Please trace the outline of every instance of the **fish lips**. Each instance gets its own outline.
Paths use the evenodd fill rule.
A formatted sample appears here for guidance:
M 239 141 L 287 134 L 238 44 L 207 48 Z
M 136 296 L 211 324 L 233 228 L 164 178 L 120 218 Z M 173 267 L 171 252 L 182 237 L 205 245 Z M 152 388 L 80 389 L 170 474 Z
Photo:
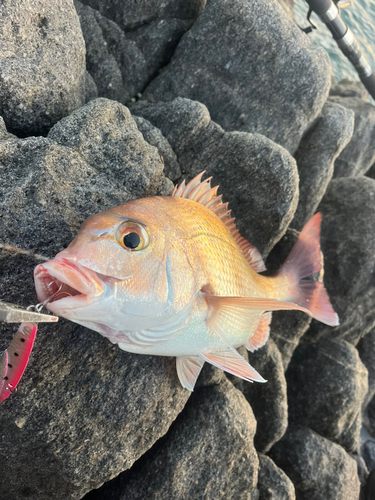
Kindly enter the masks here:
M 34 271 L 34 280 L 38 299 L 40 303 L 46 302 L 45 307 L 54 314 L 63 315 L 65 311 L 86 306 L 91 302 L 93 298 L 103 293 L 103 285 L 96 272 L 82 266 L 68 259 L 62 258 L 58 258 L 47 262 L 36 267 Z

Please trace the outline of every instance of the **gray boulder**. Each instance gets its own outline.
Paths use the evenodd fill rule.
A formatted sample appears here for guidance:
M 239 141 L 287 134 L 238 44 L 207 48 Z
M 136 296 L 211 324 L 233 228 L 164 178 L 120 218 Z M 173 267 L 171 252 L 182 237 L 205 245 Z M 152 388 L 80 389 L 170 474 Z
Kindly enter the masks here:
M 265 346 L 253 353 L 249 353 L 249 363 L 267 380 L 267 384 L 255 384 L 245 383 L 243 387 L 243 393 L 253 409 L 255 417 L 257 421 L 257 430 L 254 441 L 257 451 L 264 453 L 268 451 L 274 443 L 280 440 L 285 433 L 288 425 L 288 414 L 287 389 L 281 355 L 271 338 Z
M 375 395 L 375 334 L 375 330 L 373 330 L 363 337 L 357 346 L 360 358 L 366 367 L 368 371 L 368 391 L 363 403 L 363 409 L 365 409 L 367 405 Z
M 298 205 L 294 218 L 291 224 L 295 229 L 301 230 L 306 223 L 314 214 L 322 198 L 333 175 L 335 161 L 343 149 L 349 142 L 353 134 L 354 122 L 354 112 L 342 106 L 327 101 L 314 126 L 308 132 L 301 142 L 295 156 L 297 163 L 300 180 L 299 186 L 300 194 Z
M 357 464 L 343 448 L 307 428 L 290 428 L 282 441 L 273 446 L 270 454 L 276 465 L 282 469 L 293 482 L 298 500 L 359 500 L 360 485 L 357 473 Z
M 354 346 L 342 340 L 332 340 L 322 339 L 313 345 L 307 344 L 300 344 L 295 351 L 292 360 L 286 373 L 288 391 L 289 419 L 292 424 L 306 426 L 323 436 L 343 446 L 347 451 L 352 452 L 357 448 L 362 421 L 361 414 L 361 407 L 367 392 L 368 386 L 367 378 L 368 374 L 366 367 L 362 363 Z
M 164 439 L 162 439 L 129 471 L 87 496 L 87 500 L 97 500 L 105 498 L 116 500 L 139 500 L 143 499 L 156 500 L 168 499 L 179 500 L 203 498 L 209 500 L 248 500 L 256 485 L 258 472 L 258 459 L 253 444 L 253 439 L 256 423 L 250 407 L 241 393 L 235 389 L 225 377 L 219 385 L 199 389 L 194 392 L 185 408 Z
M 343 79 L 338 83 L 333 83 L 330 90 L 329 94 L 330 96 L 351 97 L 355 97 L 359 98 L 364 101 L 369 101 L 369 95 L 366 89 L 362 83 L 357 81 L 352 81 L 348 79 Z
M 0 9 L 0 30 L 1 34 L 0 57 L 0 113 L 10 131 L 22 136 L 44 134 L 59 120 L 84 104 L 85 100 L 85 46 L 76 12 L 72 1 L 54 0 L 48 3 L 48 10 L 43 0 L 21 0 L 13 4 L 2 3 Z
M 351 140 L 341 153 L 335 162 L 334 177 L 340 177 L 357 176 L 365 174 L 375 162 L 375 107 L 371 104 L 357 97 L 349 97 L 331 96 L 329 100 L 346 108 L 354 111 L 355 117 L 354 132 Z
M 166 432 L 186 403 L 189 393 L 180 386 L 175 369 L 175 360 L 170 358 L 139 356 L 125 353 L 96 333 L 60 319 L 57 325 L 41 325 L 30 362 L 17 392 L 2 403 L 0 418 L 0 463 L 7 463 L 7 474 L 0 474 L 0 499 L 17 500 L 26 497 L 36 500 L 79 499 L 87 492 L 129 468 Z M 9 139 L 0 141 L 0 155 L 2 167 L 0 186 L 1 243 L 16 246 L 29 254 L 0 249 L 0 286 L 3 299 L 26 306 L 36 303 L 32 269 L 46 256 L 52 257 L 72 240 L 82 221 L 90 215 L 140 196 L 170 193 L 171 182 L 165 180 L 158 150 L 144 140 L 128 110 L 121 104 L 98 98 L 78 110 L 54 126 L 48 138 Z M 1 349 L 5 348 L 15 329 L 1 324 Z
M 88 71 L 86 71 L 85 76 L 85 101 L 86 103 L 98 97 L 98 90 L 95 82 L 91 75 L 90 75 Z
M 228 131 L 244 131 L 262 134 L 294 153 L 305 130 L 318 115 L 328 95 L 330 83 L 330 67 L 327 54 L 323 49 L 313 48 L 307 38 L 293 21 L 286 16 L 281 6 L 271 0 L 257 0 L 250 2 L 246 0 L 210 0 L 200 17 L 180 41 L 171 61 L 164 71 L 150 83 L 143 96 L 146 100 L 159 101 L 171 100 L 179 96 L 198 101 L 206 105 L 214 121 Z
M 375 299 L 375 289 L 373 277 L 375 261 L 375 181 L 366 177 L 333 179 L 318 209 L 322 213 L 321 246 L 325 259 L 325 270 L 324 281 L 332 304 L 340 319 L 340 325 L 333 328 L 313 320 L 310 329 L 305 334 L 313 343 L 321 336 L 342 338 L 356 345 L 363 336 L 375 327 L 375 311 L 373 306 Z
M 260 500 L 295 500 L 296 498 L 294 485 L 285 473 L 279 468 L 275 464 L 268 456 L 259 454 L 259 471 L 257 487 L 259 491 L 259 496 Z
M 212 121 L 206 107 L 200 103 L 177 97 L 173 102 L 150 104 L 140 102 L 131 106 L 132 113 L 144 117 L 160 130 L 176 154 L 184 178 L 190 179 L 205 169 L 208 176 L 213 176 L 212 185 L 220 185 L 220 189 L 237 219 L 237 225 L 242 235 L 246 238 L 262 252 L 266 254 L 284 233 L 293 216 L 297 204 L 298 194 L 298 174 L 294 160 L 286 150 L 263 136 L 241 132 L 226 132 L 218 125 Z

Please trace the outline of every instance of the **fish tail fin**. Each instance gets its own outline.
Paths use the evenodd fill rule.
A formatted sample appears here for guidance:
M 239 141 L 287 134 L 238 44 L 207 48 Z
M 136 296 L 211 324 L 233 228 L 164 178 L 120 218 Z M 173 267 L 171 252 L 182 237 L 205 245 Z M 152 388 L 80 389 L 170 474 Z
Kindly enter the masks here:
M 320 247 L 320 234 L 321 214 L 317 213 L 310 219 L 304 227 L 286 260 L 277 274 L 285 279 L 287 277 L 289 284 L 288 292 L 289 296 L 287 299 L 308 310 L 312 317 L 330 326 L 336 326 L 340 323 L 338 316 L 333 309 L 326 290 L 322 282 L 303 279 L 312 275 L 320 271 L 322 267 L 322 263 Z

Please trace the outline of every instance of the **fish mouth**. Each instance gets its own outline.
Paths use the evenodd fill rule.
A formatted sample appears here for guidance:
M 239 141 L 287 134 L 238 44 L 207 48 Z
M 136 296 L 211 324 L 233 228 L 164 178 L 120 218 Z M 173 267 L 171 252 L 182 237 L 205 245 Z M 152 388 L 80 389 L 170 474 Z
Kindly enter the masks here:
M 86 306 L 93 298 L 99 295 L 103 292 L 103 287 L 97 273 L 76 263 L 64 258 L 59 258 L 47 262 L 36 267 L 34 273 L 35 286 L 39 302 L 45 306 L 51 312 L 58 315 L 63 315 L 64 311 Z

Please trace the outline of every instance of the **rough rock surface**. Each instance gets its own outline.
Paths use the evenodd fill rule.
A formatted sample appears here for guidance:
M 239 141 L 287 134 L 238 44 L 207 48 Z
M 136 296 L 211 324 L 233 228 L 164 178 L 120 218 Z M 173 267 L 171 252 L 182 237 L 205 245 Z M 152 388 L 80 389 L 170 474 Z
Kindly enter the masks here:
M 301 142 L 295 156 L 297 163 L 300 180 L 299 187 L 300 193 L 298 206 L 291 226 L 300 231 L 306 222 L 313 216 L 322 198 L 333 175 L 335 160 L 350 140 L 353 134 L 354 122 L 354 112 L 339 105 L 327 101 L 314 126 L 308 132 Z
M 254 441 L 257 451 L 264 453 L 270 450 L 273 444 L 281 439 L 287 429 L 288 423 L 288 415 L 287 390 L 281 355 L 271 338 L 265 346 L 253 353 L 249 353 L 249 362 L 268 382 L 264 384 L 256 383 L 245 383 L 243 387 L 243 393 L 253 409 L 255 417 L 257 421 L 257 430 Z
M 347 97 L 333 96 L 329 98 L 331 102 L 338 104 L 346 108 L 354 111 L 355 117 L 354 132 L 351 140 L 341 153 L 335 162 L 334 177 L 340 177 L 357 176 L 365 174 L 375 162 L 375 106 L 356 97 Z
M 283 234 L 292 218 L 296 207 L 298 195 L 298 176 L 295 161 L 286 150 L 261 135 L 241 132 L 226 132 L 211 120 L 209 112 L 203 104 L 182 98 L 178 98 L 171 102 L 152 104 L 140 102 L 131 107 L 131 113 L 144 117 L 160 130 L 176 154 L 184 178 L 190 179 L 205 169 L 208 176 L 213 176 L 212 185 L 220 185 L 220 192 L 225 193 L 224 197 L 229 203 L 241 234 L 263 253 L 267 253 Z
M 288 390 L 289 418 L 291 424 L 306 426 L 312 429 L 321 435 L 343 446 L 347 451 L 352 452 L 357 448 L 362 421 L 361 414 L 361 406 L 368 390 L 367 370 L 361 361 L 355 347 L 346 341 L 322 339 L 313 345 L 305 344 L 299 345 L 295 351 L 286 374 Z
M 357 473 L 357 465 L 354 459 L 340 446 L 332 442 L 309 429 L 305 428 L 296 429 L 290 428 L 282 440 L 274 445 L 270 454 L 277 466 L 284 470 L 295 486 L 297 500 L 325 500 L 329 499 L 342 500 L 358 500 L 359 496 L 360 485 Z
M 198 101 L 206 105 L 214 121 L 228 131 L 244 131 L 262 134 L 294 153 L 305 130 L 318 115 L 327 97 L 330 84 L 330 72 L 327 54 L 321 49 L 313 48 L 307 38 L 293 21 L 287 17 L 280 6 L 271 0 L 257 0 L 250 2 L 246 0 L 211 0 L 191 29 L 182 38 L 170 63 L 158 77 L 153 80 L 144 93 L 144 98 L 155 101 L 171 100 L 179 96 Z
M 360 358 L 366 367 L 368 371 L 368 391 L 363 403 L 364 410 L 368 404 L 375 394 L 375 361 L 375 330 L 373 330 L 363 337 L 357 346 Z
M 352 97 L 356 97 L 361 99 L 364 101 L 368 101 L 369 95 L 366 89 L 362 83 L 357 81 L 352 81 L 348 79 L 343 79 L 338 83 L 334 83 L 331 87 L 330 92 L 330 96 Z
M 0 114 L 4 119 L 9 131 L 23 136 L 45 133 L 59 120 L 84 104 L 85 100 L 85 46 L 77 16 L 72 1 L 58 0 L 49 1 L 47 10 L 44 0 L 21 0 L 15 3 L 2 2 L 0 8 L 0 30 L 1 34 L 0 57 Z
M 375 181 L 366 177 L 344 178 L 332 180 L 318 210 L 322 212 L 321 246 L 325 259 L 325 270 L 324 281 L 332 304 L 340 319 L 340 326 L 333 328 L 313 320 L 310 328 L 306 334 L 313 342 L 320 336 L 324 336 L 342 338 L 356 345 L 360 339 L 375 326 L 375 311 L 373 306 L 375 299 L 375 289 L 373 277 L 375 261 Z
M 0 463 L 7 463 L 7 474 L 0 474 L 0 497 L 9 500 L 19 500 L 25 497 L 36 500 L 81 498 L 83 494 L 127 469 L 164 434 L 186 403 L 189 393 L 180 386 L 175 369 L 175 360 L 158 357 L 138 356 L 123 352 L 96 333 L 62 320 L 57 325 L 41 326 L 27 370 L 17 393 L 2 403 L 0 418 Z M 144 140 L 127 108 L 117 103 L 98 98 L 54 126 L 48 138 L 11 139 L 0 141 L 1 185 L 1 226 L 0 242 L 51 257 L 70 242 L 83 219 L 90 215 L 137 197 L 168 192 L 171 183 L 165 181 L 158 151 Z M 0 279 L 2 295 L 10 301 L 26 306 L 35 303 L 33 267 L 41 261 L 32 256 L 1 250 Z M 0 351 L 7 346 L 15 327 L 2 325 Z
M 257 487 L 259 491 L 259 500 L 296 500 L 295 489 L 292 482 L 284 472 L 276 466 L 274 462 L 267 456 L 259 454 L 259 474 Z
M 258 460 L 253 444 L 253 439 L 256 423 L 250 407 L 243 396 L 225 377 L 220 384 L 212 387 L 201 388 L 193 393 L 186 406 L 164 439 L 160 440 L 134 467 L 97 491 L 86 496 L 87 500 L 98 500 L 104 498 L 111 500 L 139 500 L 143 499 L 158 500 L 165 499 L 184 500 L 188 498 L 214 500 L 249 500 L 257 482 Z
M 152 125 L 149 121 L 144 118 L 136 116 L 132 116 L 137 125 L 138 129 L 142 134 L 144 138 L 148 143 L 157 148 L 164 161 L 164 174 L 170 179 L 174 181 L 181 177 L 181 171 L 176 156 L 169 143 L 162 134 L 160 130 Z

